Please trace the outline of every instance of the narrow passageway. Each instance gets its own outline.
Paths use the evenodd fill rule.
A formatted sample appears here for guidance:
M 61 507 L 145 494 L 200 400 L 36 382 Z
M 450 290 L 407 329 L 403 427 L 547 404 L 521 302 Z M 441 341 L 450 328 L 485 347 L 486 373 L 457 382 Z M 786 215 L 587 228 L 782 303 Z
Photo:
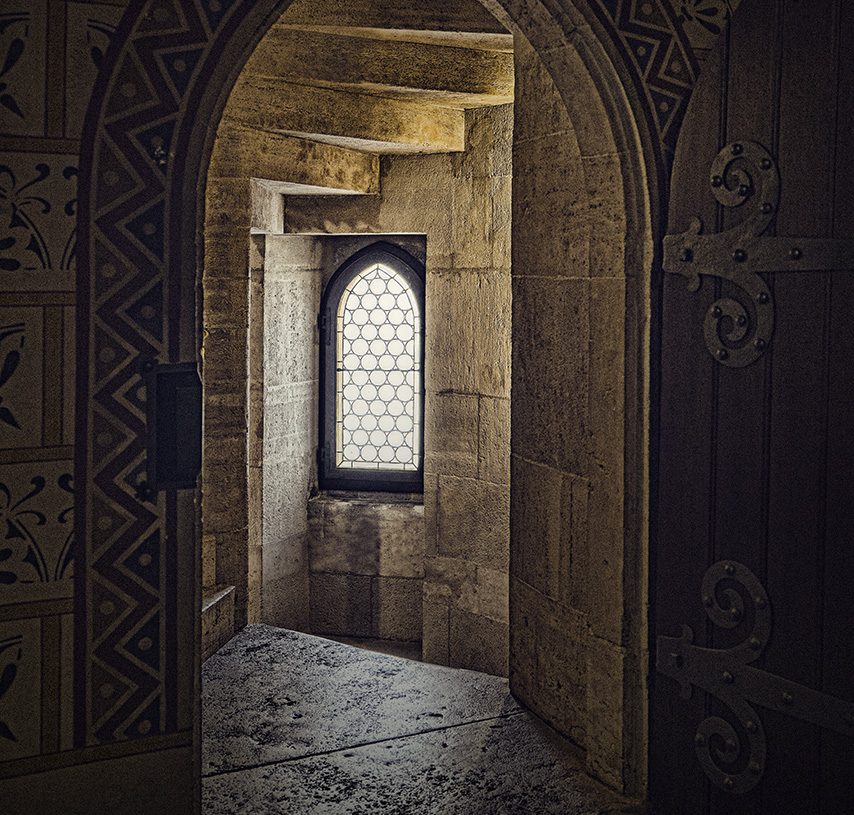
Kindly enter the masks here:
M 580 759 L 569 744 L 515 702 L 504 679 L 472 671 L 429 665 L 279 628 L 257 625 L 247 627 L 203 665 L 203 815 L 272 814 L 436 813 L 440 815 L 527 815 L 600 815 L 635 812 L 628 803 L 586 776 Z

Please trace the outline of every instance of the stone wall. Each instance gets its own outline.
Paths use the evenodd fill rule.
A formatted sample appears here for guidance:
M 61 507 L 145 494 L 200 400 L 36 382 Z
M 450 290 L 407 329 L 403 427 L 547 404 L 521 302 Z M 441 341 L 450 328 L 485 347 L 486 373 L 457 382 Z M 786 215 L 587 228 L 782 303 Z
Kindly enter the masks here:
M 576 58 L 566 60 L 575 72 L 574 88 L 583 104 L 566 104 L 536 53 L 525 40 L 517 37 L 513 212 L 513 386 L 511 490 L 511 688 L 527 705 L 586 749 L 589 769 L 615 786 L 624 788 L 638 767 L 627 753 L 626 728 L 642 727 L 643 615 L 640 556 L 645 538 L 636 509 L 645 501 L 640 490 L 645 433 L 642 393 L 644 326 L 636 310 L 643 293 L 644 227 L 628 202 L 626 157 L 613 142 L 604 105 L 597 98 L 591 76 Z M 634 167 L 628 177 L 642 177 L 642 170 Z
M 510 242 L 512 105 L 467 111 L 466 152 L 454 154 L 383 157 L 380 196 L 286 198 L 285 231 L 291 233 L 420 233 L 426 235 L 425 422 L 425 553 L 423 654 L 430 661 L 502 674 L 507 672 L 508 632 L 510 353 Z
M 311 633 L 417 642 L 422 638 L 422 591 L 424 571 L 424 508 L 419 497 L 366 493 L 346 496 L 323 494 L 312 499 L 309 503 L 310 627 Z
M 308 498 L 316 482 L 317 406 L 318 400 L 318 349 L 316 326 L 320 302 L 322 267 L 322 241 L 312 237 L 266 235 L 265 239 L 263 355 L 263 431 L 262 620 L 268 624 L 308 631 L 308 563 L 306 545 Z M 250 356 L 257 356 L 257 349 L 250 349 Z

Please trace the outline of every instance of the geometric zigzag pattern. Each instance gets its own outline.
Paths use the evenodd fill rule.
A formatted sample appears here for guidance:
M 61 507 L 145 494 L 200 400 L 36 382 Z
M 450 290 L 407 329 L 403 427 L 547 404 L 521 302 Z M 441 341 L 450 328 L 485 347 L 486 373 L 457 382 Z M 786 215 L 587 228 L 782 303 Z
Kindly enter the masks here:
M 204 82 L 234 21 L 258 3 L 272 7 L 275 0 L 153 0 L 132 6 L 115 37 L 113 67 L 99 79 L 100 110 L 84 136 L 84 180 L 80 206 L 81 250 L 77 291 L 84 294 L 81 332 L 87 355 L 82 358 L 87 374 L 79 386 L 78 415 L 84 417 L 77 463 L 84 494 L 78 497 L 78 600 L 85 597 L 85 613 L 77 616 L 78 633 L 87 646 L 78 650 L 76 677 L 77 711 L 74 740 L 80 746 L 165 734 L 177 731 L 175 586 L 168 577 L 176 572 L 175 519 L 165 497 L 146 502 L 137 492 L 145 467 L 144 391 L 140 365 L 147 359 L 175 362 L 176 327 L 170 305 L 168 258 L 179 238 L 174 208 L 180 208 L 180 169 L 164 159 L 178 135 L 195 122 L 185 103 L 195 84 Z M 589 3 L 614 40 L 648 106 L 647 122 L 666 156 L 672 154 L 679 125 L 696 76 L 696 65 L 668 0 L 578 0 Z

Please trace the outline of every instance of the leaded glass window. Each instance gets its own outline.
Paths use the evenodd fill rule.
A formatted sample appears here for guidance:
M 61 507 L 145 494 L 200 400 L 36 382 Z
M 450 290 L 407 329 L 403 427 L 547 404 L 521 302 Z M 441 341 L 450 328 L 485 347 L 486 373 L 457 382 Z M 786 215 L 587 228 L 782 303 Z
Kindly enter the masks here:
M 417 490 L 421 485 L 423 438 L 423 274 L 417 262 L 401 250 L 388 244 L 379 244 L 351 258 L 332 278 L 325 294 L 322 321 L 325 395 L 322 427 L 326 435 L 321 457 L 321 486 Z

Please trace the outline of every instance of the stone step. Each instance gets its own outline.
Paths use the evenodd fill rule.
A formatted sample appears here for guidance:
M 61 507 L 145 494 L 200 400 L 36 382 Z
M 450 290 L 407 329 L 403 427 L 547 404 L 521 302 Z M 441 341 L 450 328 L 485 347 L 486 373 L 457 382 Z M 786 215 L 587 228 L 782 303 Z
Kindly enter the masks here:
M 229 100 L 228 113 L 233 120 L 244 126 L 364 151 L 383 154 L 460 152 L 465 149 L 465 114 L 463 109 L 401 99 L 392 99 L 374 95 L 285 83 L 276 79 L 248 77 L 240 81 Z
M 297 25 L 349 27 L 367 27 L 382 30 L 411 30 L 484 34 L 509 35 L 508 31 L 476 0 L 444 0 L 440 3 L 430 2 L 411 3 L 404 0 L 296 0 L 280 18 L 280 24 Z
M 278 192 L 292 195 L 379 194 L 380 178 L 379 158 L 375 155 L 347 148 L 244 126 L 226 117 L 220 128 L 209 174 L 213 178 L 255 178 L 264 181 Z
M 463 107 L 504 104 L 513 102 L 514 71 L 512 54 L 443 45 L 373 39 L 354 36 L 279 28 L 273 30 L 264 38 L 247 64 L 246 76 L 275 78 L 281 81 L 336 89 L 355 90 Z

